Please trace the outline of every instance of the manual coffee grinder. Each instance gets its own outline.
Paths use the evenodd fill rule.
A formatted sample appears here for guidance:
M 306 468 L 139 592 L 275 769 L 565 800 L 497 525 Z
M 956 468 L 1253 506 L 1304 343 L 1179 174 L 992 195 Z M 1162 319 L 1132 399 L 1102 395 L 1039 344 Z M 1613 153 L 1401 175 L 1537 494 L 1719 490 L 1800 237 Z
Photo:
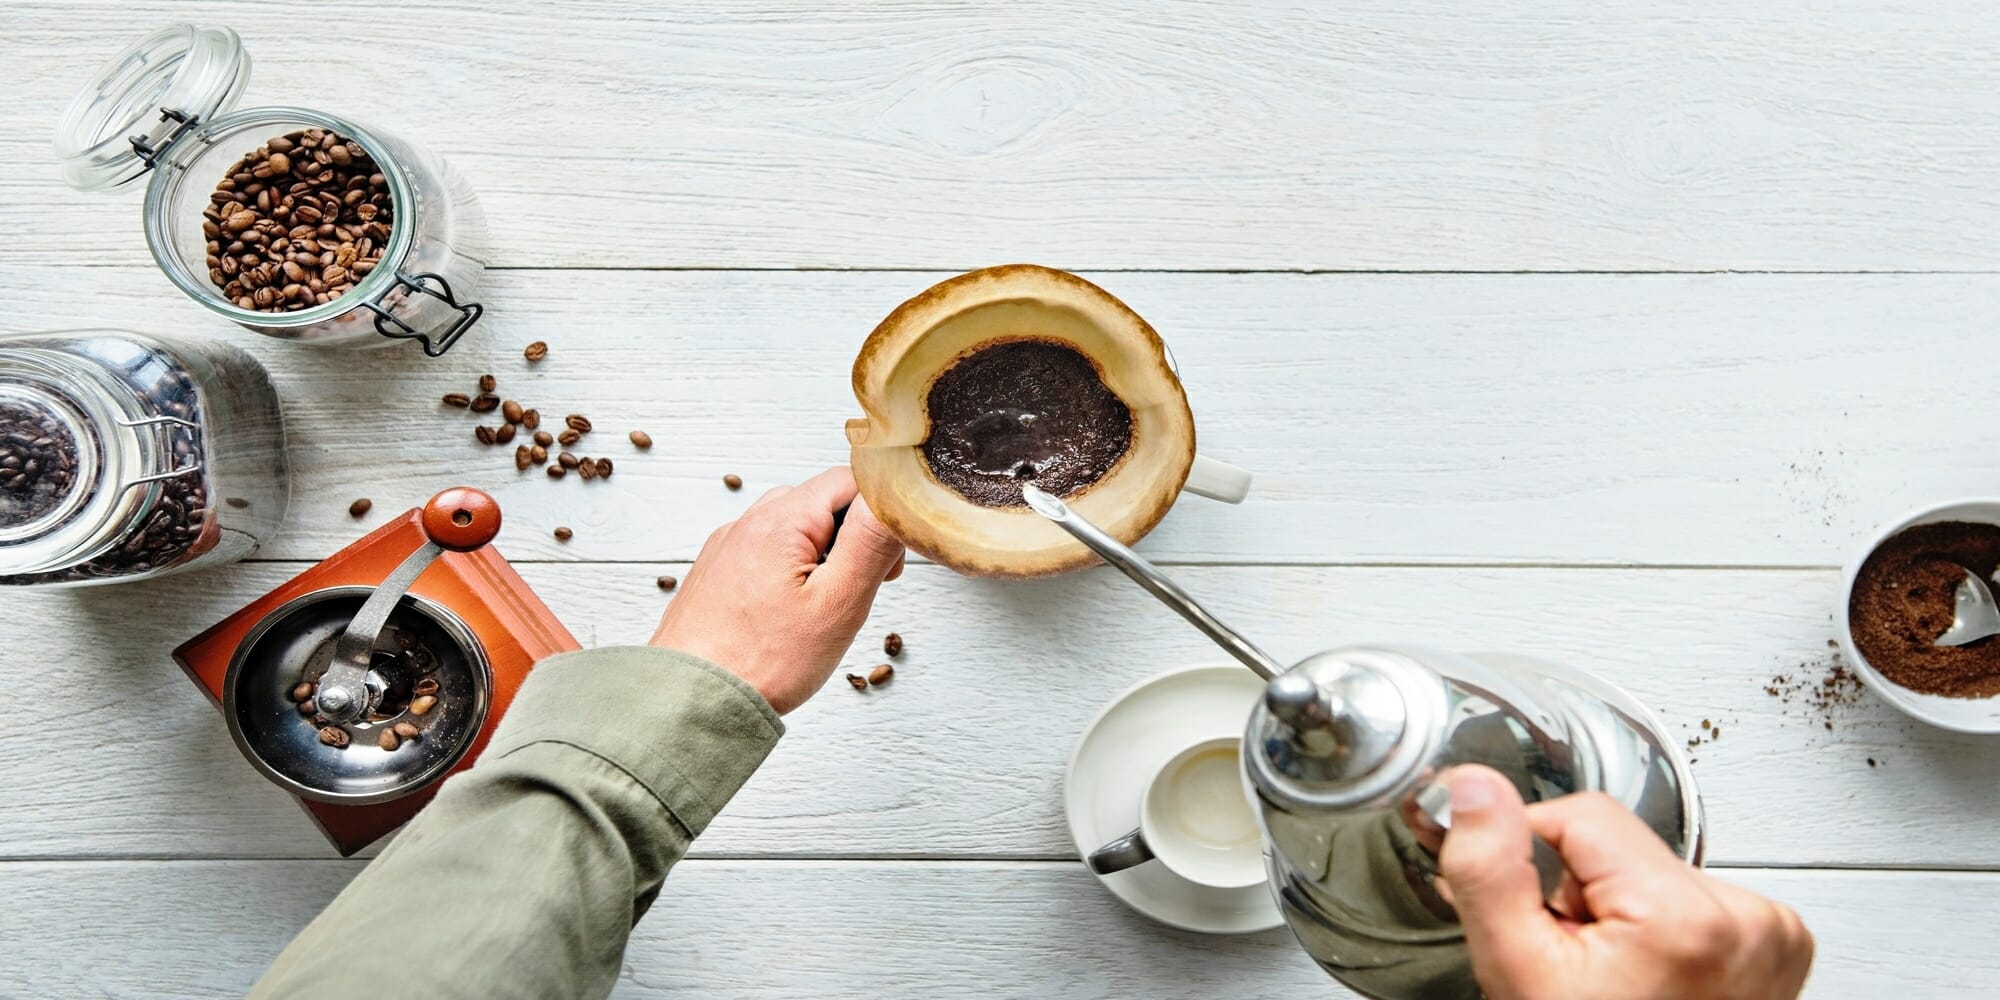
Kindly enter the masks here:
M 409 820 L 435 793 L 440 781 L 474 762 L 535 662 L 580 646 L 492 545 L 502 514 L 491 495 L 457 487 L 440 493 L 262 597 L 175 650 L 174 658 L 220 709 L 237 747 L 260 773 L 292 794 L 343 856 L 349 856 Z

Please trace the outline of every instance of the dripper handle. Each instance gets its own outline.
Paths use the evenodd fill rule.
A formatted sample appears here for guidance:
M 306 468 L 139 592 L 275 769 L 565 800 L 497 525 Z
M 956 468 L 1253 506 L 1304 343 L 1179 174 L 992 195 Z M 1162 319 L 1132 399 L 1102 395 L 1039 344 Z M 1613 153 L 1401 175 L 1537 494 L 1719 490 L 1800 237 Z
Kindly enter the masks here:
M 427 502 L 420 514 L 421 525 L 429 540 L 446 551 L 467 552 L 480 548 L 492 542 L 500 530 L 502 519 L 499 505 L 491 495 L 473 488 L 457 487 L 444 490 Z

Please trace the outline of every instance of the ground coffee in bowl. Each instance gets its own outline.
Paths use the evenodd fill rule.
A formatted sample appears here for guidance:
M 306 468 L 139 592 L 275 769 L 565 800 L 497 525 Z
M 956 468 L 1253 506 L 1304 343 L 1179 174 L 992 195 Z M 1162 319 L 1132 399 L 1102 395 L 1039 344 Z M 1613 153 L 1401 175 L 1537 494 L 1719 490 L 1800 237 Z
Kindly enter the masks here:
M 1965 521 L 1945 521 L 1906 527 L 1879 544 L 1863 563 L 1848 594 L 1848 625 L 1854 646 L 1877 672 L 1893 683 L 1917 692 L 1961 698 L 1984 698 L 2000 693 L 2000 635 L 1962 646 L 1937 646 L 1934 640 L 1953 624 L 1956 588 L 1968 570 L 1989 581 L 2000 566 L 2000 525 Z

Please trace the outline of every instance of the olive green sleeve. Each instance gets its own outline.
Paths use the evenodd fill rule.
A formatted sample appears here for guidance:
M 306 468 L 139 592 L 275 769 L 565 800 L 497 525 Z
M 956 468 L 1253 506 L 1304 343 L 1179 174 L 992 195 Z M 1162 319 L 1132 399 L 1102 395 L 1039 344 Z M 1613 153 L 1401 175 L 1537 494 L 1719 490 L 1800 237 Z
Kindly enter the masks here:
M 547 998 L 604 997 L 613 989 L 631 926 L 655 898 L 668 871 L 775 745 L 784 727 L 765 701 L 741 680 L 697 657 L 638 646 L 602 649 L 554 656 L 535 667 L 476 766 L 448 780 L 438 797 L 286 948 L 252 991 L 251 997 L 352 996 L 353 984 L 392 955 L 397 995 Z

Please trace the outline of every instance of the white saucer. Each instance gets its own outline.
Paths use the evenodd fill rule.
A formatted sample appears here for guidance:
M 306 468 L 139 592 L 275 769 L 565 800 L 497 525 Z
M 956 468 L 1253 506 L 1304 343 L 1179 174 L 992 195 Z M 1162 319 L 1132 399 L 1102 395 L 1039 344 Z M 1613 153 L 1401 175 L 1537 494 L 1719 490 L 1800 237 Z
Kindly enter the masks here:
M 1191 743 L 1218 736 L 1240 736 L 1265 683 L 1242 666 L 1207 666 L 1181 669 L 1154 676 L 1123 692 L 1088 725 L 1070 760 L 1065 776 L 1064 799 L 1069 827 L 1079 853 L 1083 855 L 1137 827 L 1144 788 L 1156 770 Z M 1284 922 L 1266 883 L 1238 889 L 1215 889 L 1191 883 L 1155 861 L 1098 878 L 1111 892 L 1140 913 L 1174 927 L 1203 933 L 1234 934 L 1257 932 L 1278 927 Z

